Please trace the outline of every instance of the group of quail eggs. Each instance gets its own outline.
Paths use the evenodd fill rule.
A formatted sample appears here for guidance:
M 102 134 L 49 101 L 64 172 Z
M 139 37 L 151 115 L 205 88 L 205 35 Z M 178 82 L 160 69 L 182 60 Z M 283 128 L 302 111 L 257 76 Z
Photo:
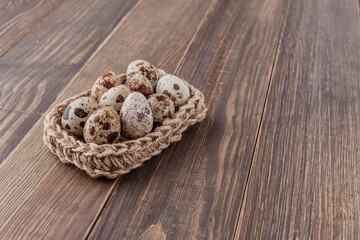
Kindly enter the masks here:
M 68 105 L 63 113 L 61 121 L 62 127 L 69 133 L 78 137 L 84 137 L 85 143 L 110 144 L 118 142 L 121 135 L 128 139 L 135 139 L 143 136 L 152 131 L 154 123 L 162 123 L 166 118 L 174 116 L 175 109 L 185 104 L 190 97 L 190 91 L 188 86 L 183 80 L 176 76 L 168 74 L 161 77 L 159 71 L 152 65 L 148 62 L 143 60 L 135 60 L 128 65 L 126 79 L 120 75 L 116 76 L 114 72 L 107 72 L 97 78 L 92 87 L 90 97 L 81 97 L 75 100 Z

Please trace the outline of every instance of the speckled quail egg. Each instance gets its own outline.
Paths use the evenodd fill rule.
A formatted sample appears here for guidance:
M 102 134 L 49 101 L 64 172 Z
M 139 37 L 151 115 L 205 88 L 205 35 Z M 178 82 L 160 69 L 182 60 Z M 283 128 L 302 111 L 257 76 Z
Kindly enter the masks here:
M 134 139 L 142 137 L 151 131 L 153 126 L 153 117 L 152 113 L 151 108 L 145 97 L 140 93 L 136 92 L 132 92 L 126 99 L 120 112 L 121 127 L 122 135 L 130 139 Z
M 87 121 L 85 125 L 84 132 L 84 138 L 87 143 L 106 144 L 110 144 L 115 143 L 119 139 L 120 135 L 121 126 L 119 117 L 117 112 L 113 108 L 109 107 L 101 107 L 91 114 Z
M 157 81 L 159 80 L 160 76 L 160 74 L 158 70 L 151 64 L 147 61 L 143 60 L 135 60 L 128 65 L 127 72 L 128 75 L 131 75 L 135 73 L 140 73 L 146 77 L 151 83 L 154 90 L 156 87 Z
M 120 85 L 109 89 L 108 91 L 104 93 L 100 99 L 99 104 L 99 106 L 107 106 L 111 107 L 117 111 L 118 112 L 119 112 L 126 98 L 131 92 L 129 88 L 127 86 L 123 85 Z
M 168 95 L 162 94 L 157 93 L 152 95 L 151 95 L 148 100 L 149 103 L 152 111 L 153 115 L 154 122 L 163 122 L 163 120 L 169 117 L 172 117 L 175 111 L 175 108 L 174 103 Z
M 99 101 L 102 95 L 111 88 L 119 85 L 122 83 L 122 79 L 119 74 L 119 76 L 117 77 L 114 72 L 108 71 L 110 72 L 105 72 L 103 75 L 99 76 L 95 82 L 94 83 L 91 90 L 91 97 L 92 97 L 97 101 Z
M 127 74 L 118 74 L 120 75 L 116 76 L 116 81 L 117 85 L 121 85 L 119 84 L 123 85 L 127 79 Z
M 153 89 L 151 84 L 149 80 L 145 77 L 137 72 L 129 77 L 125 83 L 125 84 L 131 91 L 135 92 L 139 92 L 143 94 L 146 97 L 152 94 L 153 93 Z
M 83 136 L 83 129 L 85 124 L 87 120 L 91 114 L 93 112 L 98 108 L 98 104 L 93 98 L 89 97 L 82 97 L 75 100 L 69 104 L 63 113 L 61 120 L 62 127 L 69 133 L 74 135 L 77 136 Z
M 159 80 L 156 88 L 156 92 L 158 93 L 162 93 L 169 96 L 173 101 L 176 107 L 179 107 L 183 105 L 189 100 L 190 96 L 190 92 L 189 88 L 183 80 L 176 76 L 168 74 L 167 74 L 162 77 Z

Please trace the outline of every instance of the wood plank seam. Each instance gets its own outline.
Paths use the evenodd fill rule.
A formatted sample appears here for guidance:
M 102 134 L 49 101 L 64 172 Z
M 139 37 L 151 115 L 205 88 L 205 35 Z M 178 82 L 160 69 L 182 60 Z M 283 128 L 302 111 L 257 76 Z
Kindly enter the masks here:
M 93 221 L 89 226 L 87 231 L 85 235 L 85 239 L 88 239 L 97 222 L 110 199 L 113 193 L 116 188 L 116 187 L 122 179 L 122 176 L 121 176 L 117 178 L 116 179 L 113 184 L 109 192 L 108 196 L 106 196 L 106 197 L 98 212 L 93 220 Z
M 209 13 L 213 10 L 216 4 L 217 0 L 213 0 L 209 6 L 200 23 L 193 36 L 189 42 L 188 46 L 184 52 L 183 56 L 182 56 L 179 64 L 175 72 L 175 76 L 179 72 L 185 60 L 194 41 L 200 30 L 206 22 L 207 17 Z M 92 231 L 95 227 L 100 217 L 100 216 L 105 208 L 111 197 L 118 184 L 120 184 L 121 180 L 124 177 L 120 176 L 122 177 L 117 178 L 113 185 L 109 195 L 106 198 L 103 205 L 102 205 L 98 215 L 96 217 L 94 221 L 89 228 L 89 230 L 86 234 L 85 240 L 86 239 L 88 239 L 91 234 Z M 158 166 L 161 166 L 161 163 L 163 159 L 161 158 Z M 136 7 L 135 5 L 134 8 Z
M 271 86 L 272 81 L 273 79 L 274 71 L 278 56 L 279 52 L 279 50 L 285 27 L 286 21 L 286 17 L 287 17 L 290 4 L 290 0 L 287 0 L 285 9 L 283 15 L 281 27 L 279 34 L 278 39 L 276 50 L 271 70 L 270 77 L 267 90 L 266 93 L 259 123 L 256 135 L 255 142 L 252 154 L 250 166 L 248 170 L 244 192 L 241 202 L 241 207 L 237 217 L 234 234 L 233 235 L 232 239 L 234 239 L 235 240 L 239 230 L 240 230 L 239 222 L 244 209 L 244 203 L 247 193 L 250 176 L 251 171 L 254 161 L 255 152 L 257 148 L 258 145 L 260 132 L 263 120 L 264 113 L 267 103 L 269 93 Z
M 180 61 L 180 63 L 175 72 L 175 74 L 178 74 L 186 58 L 189 53 L 190 47 L 191 49 L 192 44 L 197 36 L 200 30 L 204 25 L 206 22 L 207 17 L 211 11 L 213 11 L 216 4 L 217 0 L 213 0 L 209 6 L 209 7 L 206 12 L 197 29 L 193 36 L 193 37 L 189 43 L 189 44 Z
M 97 54 L 106 43 L 116 31 L 132 12 L 139 4 L 143 0 L 139 0 L 133 7 L 130 11 L 126 13 L 126 14 L 114 28 L 110 33 L 98 47 L 85 62 L 84 64 L 79 70 L 71 79 L 66 86 L 67 86 L 71 85 L 80 74 L 87 66 L 89 63 Z M 39 119 L 28 131 L 23 137 L 21 141 L 19 143 L 8 155 L 3 161 L 4 164 L 7 159 L 11 159 L 11 157 L 13 154 L 18 148 L 27 136 L 36 125 L 37 122 L 42 121 L 43 121 L 43 118 L 39 118 Z M 42 114 L 46 114 L 49 110 L 50 112 L 50 107 L 48 108 L 49 109 Z M 58 96 L 54 102 L 59 102 Z
M 114 28 L 107 36 L 104 40 L 99 46 L 93 53 L 85 62 L 81 69 L 78 71 L 67 85 L 68 87 L 72 82 L 76 81 L 75 80 L 85 68 L 88 64 L 97 54 L 109 40 L 117 30 L 128 17 L 137 7 L 143 0 L 139 0 L 132 8 L 131 10 L 127 12 L 127 13 Z M 55 101 L 56 102 L 58 102 L 59 101 L 58 97 Z M 95 76 L 94 76 L 95 78 L 97 77 Z
M 63 5 L 65 1 L 61 1 L 61 3 L 52 9 L 43 16 L 42 16 L 41 20 L 37 21 L 32 27 L 31 30 L 23 34 L 23 36 L 22 36 L 14 42 L 9 45 L 7 49 L 2 52 L 0 52 L 0 59 L 3 56 L 10 50 L 19 42 L 25 37 L 29 34 L 35 29 L 52 13 L 58 8 L 62 6 L 60 5 Z

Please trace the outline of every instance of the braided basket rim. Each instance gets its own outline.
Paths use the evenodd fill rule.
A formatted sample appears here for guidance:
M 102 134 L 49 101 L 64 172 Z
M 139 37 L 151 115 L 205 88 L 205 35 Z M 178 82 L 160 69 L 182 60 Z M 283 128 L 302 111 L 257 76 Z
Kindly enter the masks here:
M 127 140 L 117 143 L 100 145 L 93 143 L 86 143 L 75 137 L 67 133 L 61 126 L 61 117 L 63 112 L 69 103 L 81 97 L 90 96 L 90 90 L 85 91 L 73 97 L 67 99 L 54 107 L 46 116 L 44 122 L 44 126 L 43 139 L 46 146 L 48 146 L 52 153 L 58 156 L 61 162 L 73 164 L 84 171 L 90 176 L 95 178 L 102 176 L 112 179 L 129 172 L 129 171 L 142 165 L 143 162 L 158 154 L 164 149 L 168 147 L 171 142 L 175 142 L 180 140 L 184 131 L 190 126 L 203 120 L 206 116 L 207 108 L 204 102 L 204 95 L 197 89 L 193 86 L 187 83 L 190 90 L 191 96 L 187 103 L 179 108 L 175 113 L 172 118 L 165 119 L 163 123 L 151 132 L 140 138 L 132 140 Z

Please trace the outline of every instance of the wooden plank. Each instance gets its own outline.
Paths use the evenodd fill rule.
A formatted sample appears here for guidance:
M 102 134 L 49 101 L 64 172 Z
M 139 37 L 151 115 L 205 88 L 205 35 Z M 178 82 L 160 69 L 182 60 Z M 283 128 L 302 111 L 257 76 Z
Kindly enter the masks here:
M 0 235 L 6 239 L 19 238 L 44 238 L 48 239 L 75 238 L 85 237 L 91 229 L 93 223 L 105 204 L 114 186 L 114 181 L 109 181 L 102 179 L 92 180 L 74 167 L 60 164 L 57 158 L 51 154 L 41 141 L 42 137 L 43 116 L 32 128 L 15 149 L 3 162 L 0 166 Z M 157 1 L 141 1 L 116 29 L 80 72 L 57 97 L 56 103 L 89 87 L 97 76 L 106 70 L 113 70 L 117 72 L 125 71 L 127 64 L 132 60 L 139 58 L 150 59 L 155 65 L 163 65 L 170 71 L 174 71 L 181 61 L 191 42 L 200 22 L 209 6 L 210 2 L 205 0 L 197 1 Z M 158 17 L 153 17 L 156 11 Z M 46 112 L 55 104 L 54 102 Z
M 106 2 L 99 0 L 89 2 L 82 0 L 80 1 L 67 1 L 46 18 L 41 24 L 4 55 L 0 59 L 0 109 L 8 111 L 17 111 L 26 112 L 30 114 L 34 112 L 43 113 L 56 98 L 58 94 L 78 71 L 82 68 L 88 59 L 100 45 L 111 31 L 138 1 L 122 1 L 110 0 Z M 20 123 L 24 128 L 17 135 L 12 137 L 15 142 L 19 142 L 38 119 L 40 115 L 36 118 L 26 119 L 26 122 Z M 13 149 L 9 144 L 6 148 L 0 149 L 0 163 Z M 12 121 L 3 116 L 7 128 L 16 128 Z M 0 125 L 0 132 L 4 130 L 5 125 Z
M 0 110 L 0 142 L 3 144 L 0 144 L 0 159 L 4 159 L 7 153 L 11 151 L 18 143 L 22 138 L 18 136 L 21 136 L 28 130 L 29 126 L 29 122 L 35 122 L 41 117 L 41 113 L 34 112 L 30 113 L 27 113 L 15 111 L 8 111 Z
M 243 239 L 359 239 L 360 213 L 360 161 L 360 95 L 360 39 L 359 16 L 357 1 L 347 0 L 341 1 L 331 0 L 290 1 L 289 10 L 269 93 L 260 134 L 239 223 L 236 238 Z
M 22 38 L 28 34 L 32 30 L 49 14 L 53 11 L 60 5 L 65 1 L 59 1 L 55 0 L 45 1 L 36 1 L 2 1 L 0 5 L 0 57 L 13 46 Z
M 204 121 L 188 130 L 181 141 L 172 145 L 160 155 L 147 162 L 146 166 L 129 173 L 119 183 L 90 235 L 91 239 L 229 239 L 233 237 L 255 143 L 255 139 L 259 124 L 279 36 L 281 23 L 285 7 L 285 1 L 243 1 L 236 0 L 232 1 L 216 1 L 212 6 L 206 21 L 200 29 L 179 71 L 178 75 L 198 87 L 204 92 L 209 109 L 208 115 Z

